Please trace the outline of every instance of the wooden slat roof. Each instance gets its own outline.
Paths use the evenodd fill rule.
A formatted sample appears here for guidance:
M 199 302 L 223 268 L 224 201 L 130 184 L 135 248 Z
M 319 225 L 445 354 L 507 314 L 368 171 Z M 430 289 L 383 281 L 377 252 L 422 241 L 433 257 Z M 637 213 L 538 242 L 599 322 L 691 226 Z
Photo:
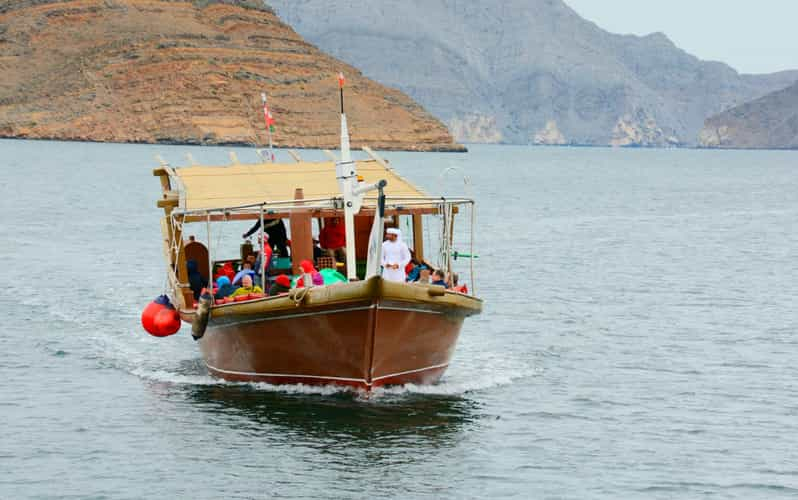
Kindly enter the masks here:
M 331 162 L 301 162 L 281 164 L 238 164 L 227 166 L 196 166 L 174 169 L 180 185 L 175 187 L 180 191 L 180 207 L 186 210 L 197 210 L 234 207 L 261 203 L 293 200 L 295 188 L 303 188 L 305 199 L 327 199 L 341 196 L 335 174 L 335 164 Z M 428 196 L 391 170 L 384 167 L 374 160 L 356 161 L 358 175 L 362 176 L 365 183 L 373 183 L 383 179 L 387 181 L 385 192 L 388 197 L 407 197 L 422 198 Z

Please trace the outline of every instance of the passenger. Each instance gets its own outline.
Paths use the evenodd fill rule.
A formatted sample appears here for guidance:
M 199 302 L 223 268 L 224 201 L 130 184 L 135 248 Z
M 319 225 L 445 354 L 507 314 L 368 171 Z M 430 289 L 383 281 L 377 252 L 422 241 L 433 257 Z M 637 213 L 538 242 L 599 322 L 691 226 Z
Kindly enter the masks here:
M 422 284 L 429 284 L 430 282 L 431 269 L 425 267 L 424 268 L 420 270 L 418 280 L 415 282 Z
M 225 262 L 222 266 L 218 268 L 214 276 L 215 280 L 222 276 L 227 276 L 231 281 L 235 277 L 236 273 L 232 266 L 232 262 Z
M 222 299 L 231 295 L 236 291 L 238 287 L 232 285 L 228 277 L 226 276 L 222 276 L 217 279 L 217 283 L 218 289 L 214 297 L 216 299 Z
M 253 283 L 252 276 L 248 274 L 245 274 L 242 279 L 242 286 L 236 290 L 230 297 L 235 297 L 245 295 L 252 293 L 263 293 L 262 288 L 258 286 L 254 286 Z
M 431 284 L 437 286 L 442 286 L 446 289 L 447 285 L 445 277 L 445 273 L 441 270 L 435 270 L 432 275 L 432 280 Z
M 320 247 L 325 250 L 327 254 L 338 262 L 346 262 L 346 242 L 345 225 L 341 223 L 340 217 L 325 219 L 325 224 L 319 235 Z
M 422 270 L 429 270 L 429 267 L 425 263 L 421 262 L 414 258 L 409 265 L 410 269 L 407 273 L 407 282 L 415 282 L 419 280 Z
M 316 263 L 317 262 L 319 258 L 325 256 L 326 252 L 320 247 L 319 239 L 318 238 L 314 236 L 313 239 L 313 259 Z
M 405 282 L 406 278 L 405 267 L 411 260 L 410 252 L 407 246 L 401 239 L 401 230 L 394 228 L 390 228 L 386 230 L 387 236 L 387 240 L 382 243 L 382 256 L 381 263 L 383 267 L 382 277 L 387 281 L 400 282 Z
M 256 274 L 260 273 L 262 266 L 264 267 L 268 275 L 268 270 L 271 264 L 272 257 L 273 255 L 273 251 L 269 243 L 269 237 L 268 233 L 263 233 L 264 238 L 263 239 L 262 250 L 259 254 L 254 264 L 253 269 L 256 270 Z
M 269 290 L 269 296 L 275 296 L 283 294 L 287 294 L 291 288 L 291 281 L 289 277 L 284 274 L 280 274 L 276 279 L 274 283 Z
M 207 280 L 205 280 L 199 272 L 198 267 L 198 263 L 193 259 L 186 262 L 187 267 L 189 284 L 194 296 L 195 301 L 199 299 L 202 289 L 207 286 Z
M 285 225 L 282 219 L 264 220 L 264 232 L 269 235 L 269 243 L 272 248 L 278 252 L 279 256 L 286 257 L 289 255 L 287 247 L 287 234 Z M 242 235 L 242 238 L 246 239 L 260 229 L 260 220 L 258 220 L 249 230 Z
M 238 285 L 242 280 L 245 275 L 249 275 L 251 279 L 255 275 L 255 271 L 252 268 L 252 264 L 248 261 L 244 261 L 242 264 L 242 268 L 234 277 L 232 281 L 232 285 Z
M 303 260 L 300 264 L 301 269 L 302 267 L 303 275 L 297 281 L 297 287 L 299 288 L 304 287 L 304 280 L 305 276 L 310 275 L 311 277 L 313 287 L 314 286 L 320 286 L 324 285 L 324 280 L 322 275 L 316 270 L 311 261 L 307 260 Z

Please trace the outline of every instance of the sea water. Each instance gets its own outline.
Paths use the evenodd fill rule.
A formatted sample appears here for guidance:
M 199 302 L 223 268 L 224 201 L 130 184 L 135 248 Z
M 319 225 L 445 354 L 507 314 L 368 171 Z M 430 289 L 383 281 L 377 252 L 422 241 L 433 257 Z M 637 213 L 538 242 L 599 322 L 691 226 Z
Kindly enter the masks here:
M 225 383 L 209 377 L 187 327 L 171 338 L 154 339 L 140 329 L 139 311 L 164 289 L 157 179 L 151 175 L 155 153 L 178 165 L 189 151 L 201 164 L 229 163 L 227 148 L 94 144 L 0 140 L 0 199 L 3 325 L 0 346 L 0 498 L 608 498 L 795 498 L 798 488 L 798 153 L 788 152 L 593 149 L 473 146 L 468 154 L 384 153 L 401 174 L 428 191 L 476 197 L 477 293 L 486 301 L 483 314 L 466 321 L 451 367 L 437 386 L 384 388 L 371 395 L 338 389 Z M 237 227 L 215 237 L 235 250 L 243 230 Z M 255 161 L 252 149 L 235 148 L 241 161 Z M 322 159 L 320 152 L 302 151 L 306 158 Z M 457 261 L 462 276 L 467 276 L 467 261 Z

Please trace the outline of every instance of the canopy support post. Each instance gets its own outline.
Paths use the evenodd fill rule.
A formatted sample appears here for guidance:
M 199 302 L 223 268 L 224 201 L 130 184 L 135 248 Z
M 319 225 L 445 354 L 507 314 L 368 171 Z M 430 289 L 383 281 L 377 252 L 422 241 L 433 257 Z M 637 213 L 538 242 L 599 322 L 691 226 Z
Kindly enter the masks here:
M 475 203 L 472 201 L 470 206 L 471 210 L 470 247 L 470 254 L 469 261 L 470 267 L 471 291 L 471 295 L 476 295 L 476 289 L 474 267 L 474 248 L 475 214 Z
M 292 211 L 289 217 L 289 221 L 291 236 L 291 252 L 292 270 L 295 275 L 302 274 L 301 265 L 302 260 L 313 260 L 312 225 L 311 209 L 297 209 Z M 301 205 L 304 198 L 304 193 L 303 188 L 295 188 L 295 192 L 294 197 L 296 205 Z
M 207 230 L 208 252 L 208 262 L 209 266 L 208 277 L 208 289 L 212 294 L 213 288 L 213 261 L 211 249 L 211 217 L 210 212 L 207 212 L 207 222 L 206 226 Z
M 420 262 L 424 262 L 424 246 L 423 223 L 422 214 L 412 214 L 413 240 L 413 248 L 416 259 Z
M 265 278 L 266 270 L 270 263 L 265 260 L 266 256 L 265 254 L 266 242 L 264 238 L 265 229 L 264 220 L 264 205 L 260 205 L 260 242 L 261 248 L 259 249 L 259 253 L 261 257 L 261 268 L 260 272 L 261 276 L 261 285 L 263 290 L 266 291 L 267 290 Z

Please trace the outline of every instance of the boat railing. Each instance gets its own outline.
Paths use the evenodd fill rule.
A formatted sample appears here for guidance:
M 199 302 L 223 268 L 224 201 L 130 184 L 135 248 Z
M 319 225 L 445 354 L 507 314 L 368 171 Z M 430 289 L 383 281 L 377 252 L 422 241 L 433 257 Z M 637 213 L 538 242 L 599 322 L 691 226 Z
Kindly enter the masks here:
M 314 210 L 342 210 L 343 198 L 318 198 L 314 199 L 271 201 L 265 201 L 261 203 L 241 205 L 228 207 L 211 207 L 192 209 L 183 209 L 177 208 L 172 212 L 173 216 L 204 216 L 216 214 L 234 213 L 247 214 L 254 216 L 264 212 L 268 215 L 274 215 L 278 212 L 284 212 Z M 474 200 L 466 198 L 430 197 L 409 197 L 393 196 L 386 198 L 386 209 L 400 209 L 404 207 L 427 207 L 431 209 L 436 209 L 441 206 L 474 205 Z M 371 202 L 375 204 L 364 203 L 363 210 L 368 211 L 376 208 L 377 197 L 365 197 L 364 201 Z

